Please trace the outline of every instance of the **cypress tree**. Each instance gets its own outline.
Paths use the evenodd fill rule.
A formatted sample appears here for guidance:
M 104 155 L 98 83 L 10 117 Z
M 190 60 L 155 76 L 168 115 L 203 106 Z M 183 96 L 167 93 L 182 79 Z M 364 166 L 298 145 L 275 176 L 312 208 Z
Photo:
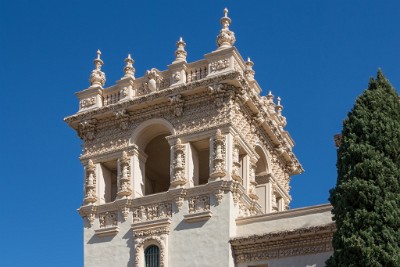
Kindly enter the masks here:
M 370 79 L 368 88 L 356 100 L 354 107 L 349 113 L 343 124 L 341 145 L 338 149 L 337 164 L 338 175 L 336 187 L 330 190 L 330 201 L 333 206 L 333 218 L 336 223 L 337 229 L 333 237 L 333 243 L 334 253 L 326 263 L 328 267 L 337 266 L 349 267 L 362 266 L 396 266 L 400 267 L 400 103 L 398 94 L 379 69 L 376 79 Z

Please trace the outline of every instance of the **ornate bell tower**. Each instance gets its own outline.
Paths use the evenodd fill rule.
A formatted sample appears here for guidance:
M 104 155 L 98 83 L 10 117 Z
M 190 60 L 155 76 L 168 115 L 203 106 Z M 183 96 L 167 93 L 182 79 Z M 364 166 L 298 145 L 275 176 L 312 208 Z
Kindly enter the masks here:
M 84 170 L 84 197 L 79 212 L 84 221 L 84 240 L 85 266 L 142 266 L 150 262 L 155 266 L 236 266 L 228 240 L 236 235 L 235 219 L 287 210 L 290 202 L 290 176 L 303 172 L 302 168 L 292 151 L 294 143 L 286 129 L 286 119 L 282 114 L 282 107 L 280 97 L 276 103 L 270 91 L 266 96 L 260 96 L 261 89 L 255 78 L 254 63 L 249 59 L 245 61 L 234 46 L 236 39 L 234 34 L 229 28 L 231 21 L 226 8 L 220 21 L 222 26 L 217 38 L 218 49 L 205 55 L 204 59 L 191 63 L 187 62 L 186 44 L 181 38 L 176 44 L 175 60 L 163 71 L 152 68 L 139 78 L 135 77 L 134 61 L 130 54 L 125 60 L 123 77 L 115 84 L 105 88 L 106 77 L 101 68 L 104 63 L 98 50 L 90 80 L 90 87 L 76 94 L 79 100 L 79 112 L 64 119 L 76 131 L 83 142 L 83 151 L 80 157 Z

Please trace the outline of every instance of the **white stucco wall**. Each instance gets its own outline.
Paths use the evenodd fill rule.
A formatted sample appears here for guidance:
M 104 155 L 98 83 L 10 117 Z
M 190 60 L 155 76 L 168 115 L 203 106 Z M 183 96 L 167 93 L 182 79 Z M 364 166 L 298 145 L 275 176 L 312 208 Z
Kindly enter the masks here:
M 127 221 L 121 222 L 121 217 L 118 226 L 120 230 L 118 234 L 116 235 L 101 237 L 96 236 L 94 230 L 100 228 L 98 219 L 96 219 L 93 226 L 89 227 L 88 221 L 84 219 L 84 267 L 111 267 L 109 266 L 121 267 L 134 266 L 134 253 L 133 240 L 131 226 L 132 219 L 130 216 Z
M 220 266 L 233 267 L 234 264 L 229 243 L 232 228 L 230 224 L 233 221 L 231 217 L 232 205 L 232 198 L 227 193 L 220 204 L 216 206 L 216 200 L 213 196 L 211 199 L 211 209 L 213 216 L 206 221 L 188 223 L 183 220 L 183 215 L 188 213 L 188 206 L 184 205 L 182 211 L 173 215 L 173 217 L 169 239 L 169 266 L 189 267 L 193 267 L 197 266 L 202 267 L 211 267 Z

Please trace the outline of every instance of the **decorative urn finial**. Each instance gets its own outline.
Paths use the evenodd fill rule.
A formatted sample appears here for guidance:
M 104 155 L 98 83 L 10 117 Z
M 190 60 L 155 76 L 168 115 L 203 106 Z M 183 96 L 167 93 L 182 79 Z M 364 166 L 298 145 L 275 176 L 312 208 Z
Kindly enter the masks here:
M 179 62 L 183 61 L 186 62 L 187 52 L 185 50 L 186 44 L 183 40 L 181 36 L 179 40 L 176 44 L 177 48 L 177 50 L 175 52 L 176 58 L 174 62 Z
M 135 68 L 133 67 L 134 61 L 131 57 L 131 56 L 129 53 L 128 56 L 125 60 L 126 66 L 125 64 L 124 71 L 124 77 L 129 77 L 133 79 L 135 79 L 134 74 L 135 76 Z
M 231 20 L 228 16 L 228 10 L 226 7 L 224 10 L 224 18 L 223 16 L 220 20 L 222 27 L 219 34 L 217 37 L 217 43 L 219 47 L 219 49 L 228 48 L 233 46 L 236 40 L 235 36 L 233 32 L 229 30 L 229 25 L 231 24 Z
M 90 76 L 90 79 L 91 87 L 103 87 L 106 81 L 105 73 L 101 71 L 101 68 L 104 64 L 100 57 L 101 57 L 101 51 L 99 50 L 97 50 L 97 58 L 93 60 L 95 67 Z
M 246 67 L 245 72 L 246 77 L 251 80 L 254 80 L 255 71 L 253 69 L 254 64 L 250 59 L 249 57 L 248 59 L 245 63 Z

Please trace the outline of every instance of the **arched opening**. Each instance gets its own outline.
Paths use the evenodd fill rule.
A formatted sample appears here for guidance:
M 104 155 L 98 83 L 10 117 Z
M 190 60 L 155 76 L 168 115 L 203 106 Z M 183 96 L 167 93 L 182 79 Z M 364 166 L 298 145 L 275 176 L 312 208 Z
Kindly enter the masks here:
M 144 253 L 145 263 L 145 267 L 159 267 L 160 265 L 160 250 L 158 246 L 154 245 L 151 245 L 146 248 Z
M 153 118 L 142 123 L 134 130 L 130 139 L 130 144 L 134 144 L 137 148 L 132 158 L 133 170 L 133 188 L 137 197 L 167 191 L 170 185 L 170 146 L 166 138 L 176 133 L 171 123 L 164 119 L 158 118 Z
M 170 185 L 170 146 L 165 137 L 168 135 L 162 134 L 153 138 L 146 146 L 144 150 L 147 156 L 147 159 L 145 165 L 145 180 L 144 184 L 145 190 L 145 195 L 153 194 L 155 193 L 164 192 L 168 190 Z

